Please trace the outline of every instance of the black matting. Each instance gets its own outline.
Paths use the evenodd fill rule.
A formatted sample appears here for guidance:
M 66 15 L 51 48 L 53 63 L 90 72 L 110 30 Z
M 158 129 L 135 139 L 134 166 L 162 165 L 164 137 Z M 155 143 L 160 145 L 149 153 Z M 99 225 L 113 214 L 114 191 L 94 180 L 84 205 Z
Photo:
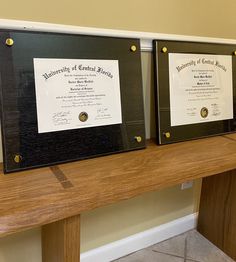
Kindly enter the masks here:
M 139 40 L 129 39 L 76 35 L 53 33 L 18 31 L 0 30 L 0 76 L 1 98 L 1 122 L 3 142 L 4 172 L 9 172 L 49 165 L 103 155 L 136 149 L 145 148 L 145 136 L 141 68 Z M 33 58 L 90 59 L 119 60 L 120 88 L 122 111 L 122 124 L 95 127 L 43 133 L 38 133 Z M 14 40 L 13 46 L 7 46 L 5 42 L 8 37 Z M 135 136 L 140 136 L 143 140 L 138 142 Z M 136 46 L 137 50 L 131 51 L 132 44 Z
M 227 133 L 235 131 L 236 127 L 235 115 L 236 109 L 236 55 L 233 54 L 236 50 L 236 45 L 188 42 L 175 41 L 153 40 L 154 54 L 155 78 L 156 112 L 157 138 L 158 144 L 166 144 L 181 141 Z M 233 78 L 233 102 L 234 118 L 229 120 L 224 120 L 176 126 L 171 126 L 170 113 L 171 115 L 170 106 L 169 74 L 169 61 L 168 54 L 170 53 L 198 54 L 221 55 L 228 55 L 232 56 Z M 166 52 L 163 52 L 163 47 L 167 47 Z

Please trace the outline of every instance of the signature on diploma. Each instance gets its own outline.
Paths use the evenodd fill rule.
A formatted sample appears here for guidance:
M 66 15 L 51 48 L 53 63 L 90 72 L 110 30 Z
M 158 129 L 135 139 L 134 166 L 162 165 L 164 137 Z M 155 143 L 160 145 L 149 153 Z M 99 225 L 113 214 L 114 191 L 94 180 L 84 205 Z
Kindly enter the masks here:
M 70 111 L 62 111 L 60 112 L 54 113 L 52 117 L 53 123 L 56 125 L 61 125 L 68 124 L 70 119 L 68 118 L 70 114 Z
M 104 108 L 98 108 L 97 110 L 97 114 L 96 119 L 110 119 L 112 117 L 110 113 L 108 108 L 106 107 L 102 107 Z
M 108 108 L 98 108 L 97 111 L 97 113 L 104 113 L 108 111 Z

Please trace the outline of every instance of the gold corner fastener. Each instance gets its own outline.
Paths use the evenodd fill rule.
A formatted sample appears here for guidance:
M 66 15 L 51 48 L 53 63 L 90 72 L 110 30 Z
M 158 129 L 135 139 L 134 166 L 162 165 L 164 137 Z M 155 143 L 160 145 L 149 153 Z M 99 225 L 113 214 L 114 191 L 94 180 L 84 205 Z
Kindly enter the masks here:
M 14 162 L 16 163 L 20 163 L 22 160 L 22 156 L 18 154 L 17 153 L 14 157 Z
M 166 53 L 168 51 L 167 47 L 164 47 L 160 50 L 164 53 Z
M 134 52 L 138 49 L 137 48 L 135 45 L 132 45 L 130 48 L 131 51 Z
M 164 136 L 169 139 L 171 136 L 170 132 L 166 132 L 165 134 L 164 132 Z
M 13 46 L 14 42 L 15 41 L 11 38 L 7 38 L 5 42 L 7 46 Z
M 136 136 L 133 138 L 137 141 L 136 142 L 140 143 L 142 141 L 142 137 L 140 136 Z

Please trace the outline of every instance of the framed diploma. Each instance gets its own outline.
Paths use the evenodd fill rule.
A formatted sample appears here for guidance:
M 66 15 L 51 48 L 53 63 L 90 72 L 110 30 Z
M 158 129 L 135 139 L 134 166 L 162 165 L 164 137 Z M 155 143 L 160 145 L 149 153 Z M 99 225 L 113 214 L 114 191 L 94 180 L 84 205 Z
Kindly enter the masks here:
M 142 148 L 145 148 L 145 135 L 139 39 L 128 39 L 64 34 L 21 31 L 12 31 L 0 30 L 0 41 L 1 107 L 1 119 L 3 143 L 4 169 L 5 173 L 82 159 Z
M 227 133 L 235 131 L 236 125 L 235 117 L 236 89 L 236 45 L 202 43 L 167 41 L 155 41 L 154 42 L 154 50 L 156 89 L 157 135 L 159 144 L 163 144 L 210 136 Z

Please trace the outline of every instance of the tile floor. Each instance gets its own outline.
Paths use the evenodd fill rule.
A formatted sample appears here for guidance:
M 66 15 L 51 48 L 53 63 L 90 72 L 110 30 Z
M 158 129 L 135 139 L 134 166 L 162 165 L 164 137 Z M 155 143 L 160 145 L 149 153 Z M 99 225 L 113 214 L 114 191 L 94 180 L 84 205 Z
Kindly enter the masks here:
M 205 238 L 201 235 L 195 230 L 192 230 L 185 233 L 170 239 L 154 245 L 126 256 L 112 262 L 235 262 Z

